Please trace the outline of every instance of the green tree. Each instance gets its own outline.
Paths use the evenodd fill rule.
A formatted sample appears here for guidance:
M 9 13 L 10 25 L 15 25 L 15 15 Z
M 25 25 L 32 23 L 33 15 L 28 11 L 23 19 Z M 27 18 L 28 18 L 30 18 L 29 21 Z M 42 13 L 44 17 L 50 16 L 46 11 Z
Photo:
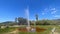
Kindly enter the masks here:
M 43 25 L 49 25 L 51 24 L 47 21 L 49 20 L 43 20 Z
M 15 21 L 16 24 L 18 22 L 18 18 L 16 16 Z
M 26 25 L 27 23 L 27 19 L 26 19 L 22 17 L 18 17 L 18 24 L 21 25 Z

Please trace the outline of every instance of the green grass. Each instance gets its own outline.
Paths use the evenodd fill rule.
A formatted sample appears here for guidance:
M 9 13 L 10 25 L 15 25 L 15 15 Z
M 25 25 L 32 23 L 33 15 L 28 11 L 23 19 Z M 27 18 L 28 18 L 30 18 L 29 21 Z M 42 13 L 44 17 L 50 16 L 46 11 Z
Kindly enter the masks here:
M 1 29 L 0 27 L 0 34 L 1 34 L 13 31 L 15 28 L 9 28 Z
M 41 32 L 19 32 L 19 34 L 49 34 L 54 26 L 55 28 L 56 26 L 56 29 L 59 33 L 60 31 L 60 26 L 54 25 L 38 25 L 36 26 L 42 28 L 47 29 L 45 31 Z M 9 28 L 1 29 L 0 27 L 0 34 L 10 32 L 14 30 L 16 29 L 14 28 Z M 21 27 L 22 27 L 22 26 L 21 25 Z

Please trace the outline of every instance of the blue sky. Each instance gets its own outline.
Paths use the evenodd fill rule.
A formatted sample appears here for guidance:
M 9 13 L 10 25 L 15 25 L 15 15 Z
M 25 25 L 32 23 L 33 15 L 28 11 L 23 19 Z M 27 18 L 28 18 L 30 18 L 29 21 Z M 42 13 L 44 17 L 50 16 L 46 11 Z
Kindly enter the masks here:
M 43 19 L 56 19 L 60 18 L 60 0 L 0 0 L 0 22 L 7 21 L 15 21 L 13 20 L 17 17 L 25 17 L 23 18 L 27 17 L 25 15 L 25 10 L 27 7 L 28 5 L 29 7 L 29 19 L 31 20 L 35 20 L 35 14 L 38 14 L 40 20 Z

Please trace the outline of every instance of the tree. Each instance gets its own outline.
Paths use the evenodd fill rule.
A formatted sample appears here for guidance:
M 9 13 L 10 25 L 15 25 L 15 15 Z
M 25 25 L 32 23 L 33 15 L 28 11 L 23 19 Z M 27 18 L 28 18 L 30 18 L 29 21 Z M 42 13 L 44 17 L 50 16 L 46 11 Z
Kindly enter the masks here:
M 26 19 L 22 17 L 18 17 L 18 24 L 21 25 L 27 25 L 27 19 Z
M 43 25 L 49 25 L 51 24 L 47 21 L 49 20 L 43 20 Z
M 19 18 L 15 18 L 15 23 L 17 23 L 18 19 Z
M 34 15 L 36 16 L 36 21 L 38 21 L 38 14 Z

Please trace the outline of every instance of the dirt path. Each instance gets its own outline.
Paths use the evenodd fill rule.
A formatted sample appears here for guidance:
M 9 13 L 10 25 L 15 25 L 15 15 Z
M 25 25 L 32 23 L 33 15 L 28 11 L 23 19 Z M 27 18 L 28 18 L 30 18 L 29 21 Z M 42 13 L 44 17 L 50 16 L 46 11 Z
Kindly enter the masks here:
M 6 33 L 4 34 L 18 34 L 19 31 L 17 30 L 14 31 Z
M 9 33 L 13 34 L 11 33 L 15 34 L 18 34 L 18 30 L 16 30 Z
M 60 34 L 58 31 L 57 33 L 55 26 L 51 31 L 51 33 L 49 34 Z
M 52 32 L 49 34 L 60 34 L 60 33 L 56 32 L 52 33 Z

